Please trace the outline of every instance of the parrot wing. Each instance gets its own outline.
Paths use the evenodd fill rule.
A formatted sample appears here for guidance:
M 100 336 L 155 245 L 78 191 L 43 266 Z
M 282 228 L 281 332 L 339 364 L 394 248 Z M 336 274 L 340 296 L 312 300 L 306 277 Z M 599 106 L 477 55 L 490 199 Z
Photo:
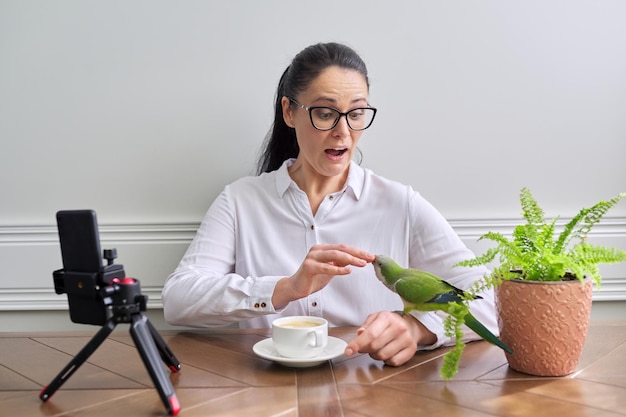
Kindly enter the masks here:
M 396 292 L 406 301 L 411 304 L 415 304 L 418 309 L 421 305 L 425 310 L 436 310 L 441 309 L 445 311 L 447 305 L 451 302 L 461 302 L 465 292 L 462 290 L 450 284 L 433 274 L 423 271 L 407 269 L 400 276 L 395 286 Z M 482 298 L 478 296 L 474 298 Z
M 465 292 L 434 275 L 426 272 L 409 269 L 402 273 L 395 285 L 396 291 L 405 302 L 406 306 L 414 308 L 421 311 L 431 311 L 440 310 L 448 313 L 448 303 L 455 302 L 462 302 Z M 501 348 L 511 354 L 513 353 L 511 348 L 504 343 L 471 314 L 468 312 L 465 317 L 465 324 L 477 334 L 485 340 Z M 475 296 L 475 299 L 480 299 L 480 296 Z

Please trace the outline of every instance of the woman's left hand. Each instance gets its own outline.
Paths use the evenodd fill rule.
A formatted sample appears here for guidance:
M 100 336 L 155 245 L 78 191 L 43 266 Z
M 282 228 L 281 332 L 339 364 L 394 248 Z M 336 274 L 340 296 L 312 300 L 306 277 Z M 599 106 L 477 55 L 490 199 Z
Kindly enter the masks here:
M 413 357 L 419 344 L 427 345 L 436 343 L 436 336 L 411 315 L 402 315 L 386 311 L 376 313 L 370 314 L 364 323 L 357 331 L 357 337 L 348 344 L 345 350 L 345 355 L 350 356 L 357 352 L 362 353 L 368 353 L 372 358 L 384 361 L 387 365 L 400 366 Z

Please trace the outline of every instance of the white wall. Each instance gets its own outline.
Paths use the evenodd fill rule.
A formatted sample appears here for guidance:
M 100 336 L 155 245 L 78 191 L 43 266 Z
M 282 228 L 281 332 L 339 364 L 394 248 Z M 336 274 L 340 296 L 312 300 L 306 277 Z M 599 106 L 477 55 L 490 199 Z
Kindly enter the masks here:
M 295 53 L 311 43 L 336 40 L 353 46 L 369 64 L 372 103 L 380 109 L 375 124 L 362 138 L 363 165 L 384 175 L 413 185 L 442 211 L 469 246 L 480 250 L 474 239 L 488 229 L 500 228 L 506 233 L 519 216 L 518 191 L 528 185 L 550 215 L 572 216 L 578 209 L 626 190 L 626 24 L 625 1 L 423 1 L 297 2 L 285 0 L 211 1 L 70 1 L 0 0 L 0 330 L 68 327 L 64 297 L 53 293 L 51 271 L 61 266 L 54 215 L 59 209 L 94 208 L 98 213 L 104 247 L 116 247 L 128 273 L 140 279 L 158 317 L 162 282 L 176 265 L 210 203 L 226 183 L 253 172 L 259 146 L 270 125 L 273 99 L 278 78 Z M 596 295 L 597 304 L 612 307 L 607 316 L 626 318 L 626 265 L 604 267 L 605 285 Z M 626 249 L 626 203 L 621 203 L 592 234 L 593 241 Z

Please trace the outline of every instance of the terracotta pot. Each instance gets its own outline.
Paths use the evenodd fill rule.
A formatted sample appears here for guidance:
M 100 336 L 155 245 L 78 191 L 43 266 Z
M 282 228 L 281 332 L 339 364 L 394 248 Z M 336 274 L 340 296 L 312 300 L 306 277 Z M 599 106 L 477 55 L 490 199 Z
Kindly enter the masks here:
M 540 376 L 563 376 L 574 372 L 580 359 L 587 333 L 590 316 L 592 299 L 592 281 L 587 279 L 583 285 L 578 280 L 558 282 L 544 282 L 511 280 L 505 281 L 495 289 L 497 314 L 501 340 L 513 349 L 513 355 L 506 354 L 509 365 L 512 369 L 528 374 Z

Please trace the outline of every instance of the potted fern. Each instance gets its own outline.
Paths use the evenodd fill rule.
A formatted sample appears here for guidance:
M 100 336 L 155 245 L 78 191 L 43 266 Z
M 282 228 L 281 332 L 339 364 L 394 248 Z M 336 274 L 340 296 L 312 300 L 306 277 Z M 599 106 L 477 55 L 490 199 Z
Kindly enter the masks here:
M 494 288 L 501 340 L 512 348 L 514 354 L 506 354 L 509 365 L 514 370 L 538 376 L 563 376 L 572 373 L 576 368 L 584 345 L 590 317 L 593 283 L 599 288 L 602 280 L 598 265 L 604 263 L 616 263 L 626 260 L 626 252 L 616 248 L 594 245 L 587 241 L 587 236 L 593 226 L 599 222 L 607 211 L 626 197 L 626 193 L 621 193 L 607 201 L 601 201 L 591 207 L 582 209 L 557 232 L 558 217 L 551 220 L 546 219 L 543 211 L 527 188 L 522 188 L 520 197 L 524 223 L 516 226 L 510 238 L 495 232 L 488 232 L 477 239 L 495 242 L 494 246 L 478 257 L 460 262 L 460 266 L 488 265 L 495 262 L 490 275 L 485 278 L 486 285 Z

